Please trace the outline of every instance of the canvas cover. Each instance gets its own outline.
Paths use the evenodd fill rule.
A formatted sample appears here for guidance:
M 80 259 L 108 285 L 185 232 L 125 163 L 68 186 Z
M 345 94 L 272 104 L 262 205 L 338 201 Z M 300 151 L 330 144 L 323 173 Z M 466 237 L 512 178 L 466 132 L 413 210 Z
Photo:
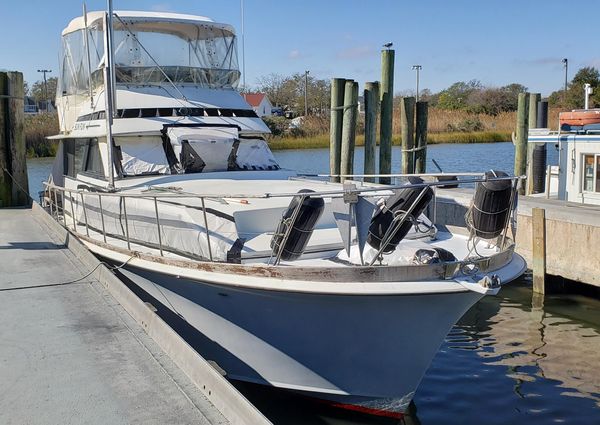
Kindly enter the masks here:
M 123 137 L 115 139 L 115 144 L 120 147 L 122 157 L 121 163 L 124 176 L 129 176 L 151 174 L 170 174 L 170 168 L 160 138 Z
M 201 201 L 197 198 L 164 198 L 156 203 L 160 220 L 160 242 L 164 252 L 172 252 L 203 259 L 212 259 L 216 261 L 227 261 L 235 256 L 235 249 L 241 249 L 241 241 L 237 242 L 238 236 L 233 218 L 217 210 L 218 206 L 217 201 L 206 199 L 206 226 Z M 100 212 L 100 203 L 98 193 L 83 194 L 86 209 L 84 214 L 80 195 L 73 198 L 75 216 L 79 226 L 85 226 L 86 220 L 91 229 L 102 232 L 103 226 L 108 236 L 114 236 L 126 241 L 128 231 L 130 243 L 138 243 L 159 249 L 159 241 L 155 205 L 151 190 L 148 198 L 124 198 L 113 196 L 102 196 L 102 216 Z M 71 212 L 70 205 L 66 205 L 66 211 Z M 66 203 L 70 202 L 67 195 Z M 208 227 L 208 238 L 206 228 Z
M 245 170 L 275 170 L 280 168 L 277 162 L 269 148 L 267 143 L 262 139 L 241 139 L 237 150 L 236 163 L 239 168 Z

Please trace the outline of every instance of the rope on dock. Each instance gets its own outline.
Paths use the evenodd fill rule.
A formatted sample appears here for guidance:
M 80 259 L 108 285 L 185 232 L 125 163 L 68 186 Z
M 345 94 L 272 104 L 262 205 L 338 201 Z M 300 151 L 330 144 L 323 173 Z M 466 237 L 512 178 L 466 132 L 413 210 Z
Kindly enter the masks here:
M 55 283 L 44 284 L 40 285 L 26 286 L 6 288 L 0 288 L 0 292 L 17 290 L 33 288 L 46 287 L 51 287 L 68 285 L 78 283 L 85 279 L 91 275 L 102 265 L 104 265 L 111 270 L 117 270 L 124 267 L 134 256 L 132 256 L 123 263 L 117 266 L 112 266 L 105 262 L 101 262 L 96 265 L 90 272 L 83 276 L 77 279 L 71 281 Z
M 12 175 L 8 169 L 4 168 L 3 167 L 3 171 L 7 173 L 11 179 L 15 184 L 19 190 L 25 194 L 29 199 L 33 201 L 33 199 L 27 190 L 24 189 L 19 183 L 16 178 Z

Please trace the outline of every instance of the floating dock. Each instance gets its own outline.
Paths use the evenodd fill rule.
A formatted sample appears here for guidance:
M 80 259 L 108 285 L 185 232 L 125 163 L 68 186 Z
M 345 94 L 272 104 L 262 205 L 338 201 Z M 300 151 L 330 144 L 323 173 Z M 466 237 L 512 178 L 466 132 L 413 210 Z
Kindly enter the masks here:
M 32 209 L 0 209 L 0 320 L 2 324 L 0 351 L 0 423 L 7 424 L 65 423 L 114 424 L 139 423 L 265 424 L 271 423 L 223 377 L 217 366 L 207 362 L 157 316 L 151 306 L 144 304 L 79 242 L 48 216 L 35 202 Z

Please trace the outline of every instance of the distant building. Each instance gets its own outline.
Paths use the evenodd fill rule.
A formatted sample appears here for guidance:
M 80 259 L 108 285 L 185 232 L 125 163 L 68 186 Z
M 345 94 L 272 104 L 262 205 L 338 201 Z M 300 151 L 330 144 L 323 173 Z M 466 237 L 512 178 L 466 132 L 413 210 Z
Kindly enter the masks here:
M 39 109 L 34 98 L 30 96 L 25 96 L 24 103 L 24 112 L 27 114 L 37 114 L 39 111 Z
M 264 93 L 248 93 L 243 95 L 248 104 L 250 105 L 259 117 L 267 116 L 271 116 L 272 112 L 273 106 L 267 97 Z

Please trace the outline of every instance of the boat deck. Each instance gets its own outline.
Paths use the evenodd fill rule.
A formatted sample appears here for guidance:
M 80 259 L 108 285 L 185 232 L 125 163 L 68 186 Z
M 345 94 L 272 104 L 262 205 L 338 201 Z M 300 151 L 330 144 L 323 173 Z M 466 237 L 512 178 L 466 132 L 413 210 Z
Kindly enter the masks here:
M 179 423 L 222 424 L 229 423 L 219 411 L 145 332 L 113 297 L 92 277 L 84 277 L 91 271 L 67 247 L 52 237 L 29 209 L 0 209 L 0 320 L 2 324 L 0 351 L 0 423 L 113 423 Z

